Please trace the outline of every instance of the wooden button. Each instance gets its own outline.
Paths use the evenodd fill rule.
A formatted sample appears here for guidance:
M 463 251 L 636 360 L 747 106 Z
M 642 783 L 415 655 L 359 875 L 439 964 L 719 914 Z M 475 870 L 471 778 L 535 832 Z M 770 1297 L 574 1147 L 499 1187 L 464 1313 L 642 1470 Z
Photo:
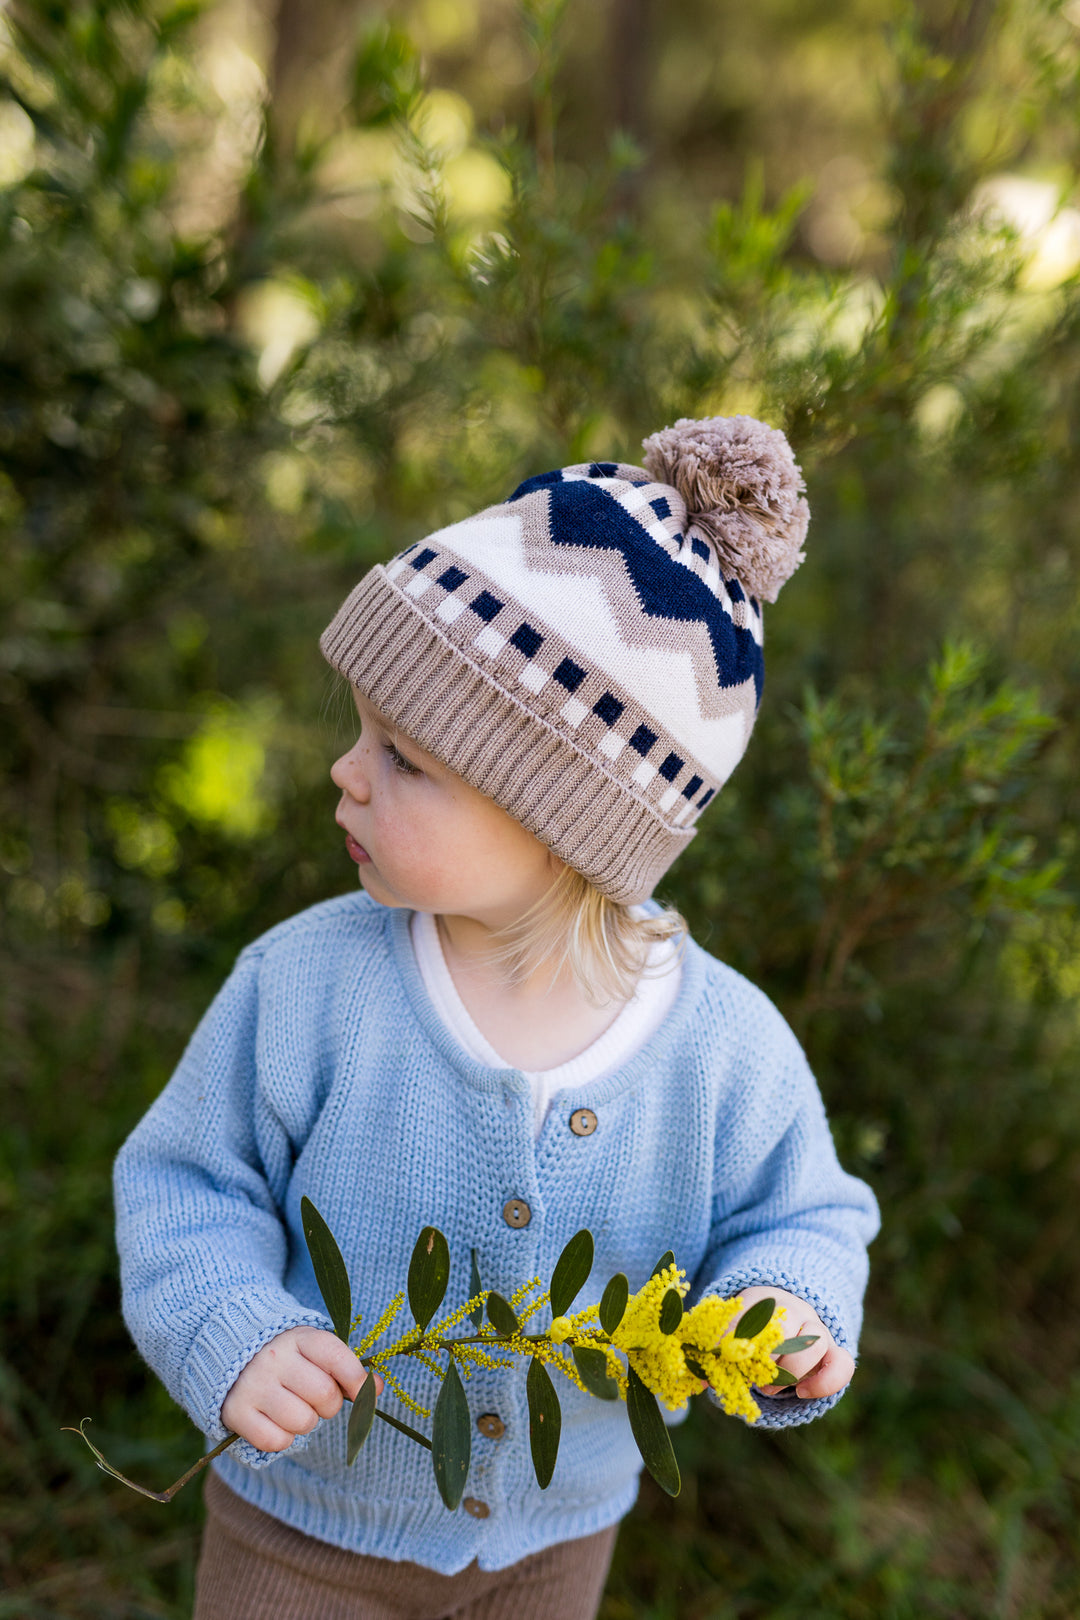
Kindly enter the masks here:
M 584 1107 L 575 1111 L 570 1117 L 570 1129 L 575 1135 L 583 1137 L 591 1135 L 596 1129 L 598 1123 L 596 1114 L 591 1110 Z
M 477 1418 L 477 1426 L 482 1435 L 493 1440 L 501 1439 L 505 1432 L 505 1426 L 501 1419 L 494 1413 L 484 1413 Z
M 528 1225 L 531 1219 L 531 1210 L 527 1203 L 520 1199 L 511 1199 L 504 1205 L 503 1215 L 507 1224 L 513 1228 L 522 1228 Z
M 488 1517 L 490 1512 L 489 1506 L 484 1502 L 471 1497 L 466 1497 L 463 1501 L 464 1510 L 473 1517 L 479 1519 L 484 1519 Z

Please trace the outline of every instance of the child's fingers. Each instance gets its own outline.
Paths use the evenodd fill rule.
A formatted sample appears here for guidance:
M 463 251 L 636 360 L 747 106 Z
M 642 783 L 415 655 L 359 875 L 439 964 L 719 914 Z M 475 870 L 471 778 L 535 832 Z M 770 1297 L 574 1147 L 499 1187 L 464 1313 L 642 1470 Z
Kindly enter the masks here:
M 307 1400 L 302 1398 L 283 1386 L 263 1391 L 258 1403 L 258 1411 L 266 1418 L 292 1436 L 310 1433 L 320 1421 L 318 1413 Z
M 281 1383 L 284 1388 L 311 1406 L 319 1417 L 326 1419 L 333 1417 L 340 1409 L 344 1398 L 341 1385 L 335 1378 L 301 1354 L 297 1354 L 288 1367 L 282 1372 Z
M 777 1364 L 793 1375 L 799 1383 L 817 1368 L 834 1347 L 834 1342 L 828 1332 L 815 1322 L 806 1326 L 807 1334 L 818 1333 L 817 1342 L 799 1352 L 780 1357 Z
M 829 1349 L 818 1365 L 799 1381 L 796 1392 L 801 1399 L 818 1398 L 837 1393 L 846 1387 L 854 1372 L 855 1362 L 849 1352 L 834 1344 Z
M 350 1400 L 355 1399 L 366 1374 L 354 1353 L 336 1336 L 323 1330 L 311 1329 L 298 1339 L 297 1345 L 301 1355 L 332 1378 Z M 376 1390 L 381 1393 L 384 1381 L 376 1374 Z
M 286 1450 L 293 1442 L 295 1434 L 283 1428 L 261 1411 L 251 1410 L 232 1420 L 230 1426 L 260 1451 L 274 1452 Z
M 798 1381 L 794 1391 L 800 1399 L 819 1398 L 836 1393 L 845 1387 L 853 1374 L 855 1363 L 850 1353 L 831 1343 L 824 1355 L 813 1361 L 813 1352 L 802 1352 L 797 1355 L 779 1358 L 778 1364 L 791 1371 Z M 763 1393 L 773 1395 L 789 1390 L 794 1386 L 762 1385 Z M 808 1359 L 812 1362 L 810 1366 L 804 1365 Z

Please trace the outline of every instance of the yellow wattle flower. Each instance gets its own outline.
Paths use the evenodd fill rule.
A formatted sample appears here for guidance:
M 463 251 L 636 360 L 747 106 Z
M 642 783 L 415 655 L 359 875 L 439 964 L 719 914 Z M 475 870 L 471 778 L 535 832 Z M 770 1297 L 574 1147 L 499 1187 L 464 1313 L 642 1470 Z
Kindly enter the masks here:
M 680 1335 L 690 1347 L 693 1358 L 707 1375 L 709 1384 L 727 1415 L 740 1415 L 753 1423 L 760 1415 L 760 1408 L 753 1397 L 752 1388 L 769 1384 L 775 1379 L 777 1366 L 770 1353 L 785 1337 L 783 1308 L 778 1308 L 764 1328 L 752 1338 L 736 1338 L 726 1330 L 742 1316 L 744 1308 L 741 1297 L 726 1301 L 711 1297 L 703 1300 L 685 1315 L 680 1327 Z
M 570 1337 L 573 1331 L 573 1324 L 566 1315 L 554 1317 L 549 1332 L 549 1339 L 556 1344 L 562 1344 Z
M 671 1288 L 684 1298 L 690 1287 L 682 1270 L 672 1264 L 629 1297 L 623 1319 L 611 1337 L 611 1344 L 622 1352 L 644 1383 L 671 1410 L 681 1409 L 702 1387 L 701 1380 L 686 1364 L 687 1354 L 701 1369 L 725 1412 L 754 1421 L 761 1415 L 751 1388 L 773 1382 L 777 1368 L 769 1352 L 784 1339 L 783 1309 L 775 1311 L 768 1324 L 752 1339 L 735 1339 L 729 1330 L 743 1313 L 742 1299 L 724 1300 L 710 1295 L 685 1312 L 672 1334 L 663 1333 L 658 1322 L 663 1298 Z
M 659 1324 L 660 1308 L 665 1295 L 673 1289 L 683 1298 L 690 1288 L 683 1271 L 673 1264 L 649 1279 L 639 1291 L 628 1299 L 622 1320 L 611 1337 L 612 1344 L 627 1356 L 628 1361 L 648 1388 L 671 1410 L 680 1409 L 699 1387 L 699 1381 L 687 1369 L 679 1334 L 662 1334 Z

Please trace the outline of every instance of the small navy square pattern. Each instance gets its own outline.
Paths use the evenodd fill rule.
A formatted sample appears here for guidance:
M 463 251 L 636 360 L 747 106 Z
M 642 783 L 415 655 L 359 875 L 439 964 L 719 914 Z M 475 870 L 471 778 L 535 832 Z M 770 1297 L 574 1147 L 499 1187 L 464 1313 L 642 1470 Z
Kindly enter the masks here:
M 643 757 L 647 755 L 657 740 L 657 735 L 650 730 L 646 725 L 640 724 L 629 740 L 630 745 Z
M 707 562 L 709 559 L 709 549 L 704 542 L 696 539 L 691 540 L 691 547 L 694 554 Z
M 589 477 L 614 477 L 617 472 L 618 464 L 614 463 L 594 463 L 590 464 L 589 473 Z
M 505 604 L 486 590 L 482 590 L 473 601 L 471 606 L 481 619 L 490 624 Z
M 622 714 L 625 706 L 609 692 L 605 692 L 593 706 L 593 710 L 608 726 L 613 726 Z
M 662 497 L 658 497 L 649 503 L 652 509 L 660 519 L 666 518 L 671 515 L 671 509 L 670 504 L 666 498 Z
M 453 592 L 470 577 L 463 571 L 455 566 L 450 566 L 438 578 L 438 583 L 444 586 L 447 591 Z
M 703 796 L 699 803 L 698 809 L 703 808 L 709 803 L 715 792 L 715 789 L 709 789 Z
M 517 648 L 524 653 L 527 658 L 532 658 L 543 643 L 544 637 L 527 623 L 523 622 L 510 637 L 511 643 Z
M 741 602 L 745 600 L 745 594 L 736 579 L 732 578 L 726 582 L 729 596 L 733 603 Z
M 682 790 L 683 795 L 687 800 L 692 799 L 694 795 L 700 788 L 703 784 L 703 779 L 694 774 Z
M 553 673 L 553 678 L 571 693 L 575 692 L 585 678 L 586 672 L 569 658 L 564 658 Z
M 412 559 L 412 566 L 418 570 L 425 568 L 437 556 L 437 552 L 426 547 Z
M 673 781 L 683 767 L 684 761 L 671 751 L 659 767 L 659 774 L 669 783 Z

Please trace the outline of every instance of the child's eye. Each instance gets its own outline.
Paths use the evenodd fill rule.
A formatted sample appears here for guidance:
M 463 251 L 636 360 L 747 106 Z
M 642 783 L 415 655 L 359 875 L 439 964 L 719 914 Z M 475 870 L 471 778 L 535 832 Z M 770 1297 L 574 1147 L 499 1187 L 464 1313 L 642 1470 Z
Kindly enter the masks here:
M 385 742 L 383 746 L 396 770 L 407 776 L 420 775 L 421 771 L 401 754 L 392 742 Z

